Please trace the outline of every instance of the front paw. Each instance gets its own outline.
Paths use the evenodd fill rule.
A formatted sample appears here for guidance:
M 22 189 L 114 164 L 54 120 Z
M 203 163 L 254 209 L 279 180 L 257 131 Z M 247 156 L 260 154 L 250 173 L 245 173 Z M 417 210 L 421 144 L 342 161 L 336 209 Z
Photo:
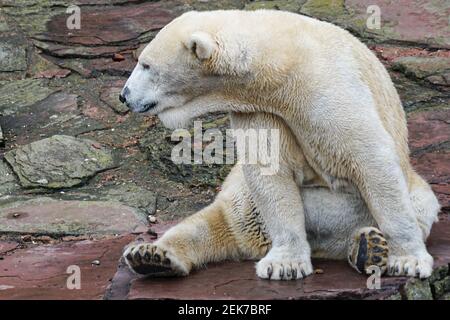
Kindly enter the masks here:
M 313 268 L 311 263 L 310 258 L 301 258 L 291 257 L 293 258 L 285 257 L 281 258 L 271 257 L 268 255 L 256 264 L 256 272 L 257 276 L 264 279 L 275 280 L 295 280 L 304 278 L 309 275 L 313 273 Z
M 407 276 L 423 278 L 428 278 L 431 274 L 433 270 L 433 258 L 426 252 L 415 255 L 390 255 L 388 259 L 388 264 L 387 271 L 388 275 L 393 276 Z
M 125 250 L 123 254 L 124 259 L 127 264 L 136 274 L 149 275 L 160 277 L 167 276 L 185 276 L 190 272 L 185 265 L 172 253 L 170 249 L 160 245 L 149 243 L 130 244 Z

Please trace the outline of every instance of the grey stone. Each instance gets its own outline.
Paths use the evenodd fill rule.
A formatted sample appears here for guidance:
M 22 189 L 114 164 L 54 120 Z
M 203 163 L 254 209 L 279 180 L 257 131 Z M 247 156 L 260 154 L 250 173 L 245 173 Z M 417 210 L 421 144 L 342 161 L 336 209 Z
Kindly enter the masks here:
M 444 265 L 439 267 L 434 270 L 432 274 L 429 278 L 429 282 L 432 283 L 436 281 L 440 280 L 446 277 L 449 273 L 449 268 L 448 264 L 446 264 Z
M 3 72 L 26 71 L 27 67 L 27 59 L 26 46 L 17 39 L 13 38 L 0 38 L 0 71 Z
M 80 109 L 78 104 L 79 96 L 62 91 L 59 91 L 52 94 L 40 101 L 28 107 L 23 107 L 15 112 L 14 114 L 3 116 L 2 121 L 4 128 L 8 128 L 9 135 L 14 139 L 14 144 L 23 145 L 45 138 L 60 134 L 75 136 L 92 131 L 105 129 L 105 123 L 91 118 L 83 114 Z
M 433 83 L 440 84 L 446 84 L 445 78 L 447 73 L 450 71 L 450 58 L 444 57 L 425 57 L 409 56 L 407 57 L 401 57 L 394 60 L 393 67 L 394 70 L 398 70 L 404 72 L 408 76 L 419 79 L 423 79 L 425 78 L 429 81 Z
M 402 300 L 402 297 L 400 293 L 397 293 L 393 294 L 390 296 L 385 299 L 387 300 Z
M 122 115 L 126 114 L 129 110 L 127 106 L 119 101 L 119 95 L 122 89 L 122 87 L 110 87 L 112 88 L 107 88 L 101 93 L 100 98 L 100 99 L 113 109 L 113 110 Z
M 6 154 L 5 158 L 12 167 L 14 171 L 17 175 L 22 186 L 27 187 L 62 188 L 75 186 L 80 184 L 98 172 L 115 167 L 112 151 L 91 140 L 75 138 L 70 136 L 55 135 L 53 137 L 34 142 L 11 151 Z
M 428 280 L 412 279 L 405 284 L 404 289 L 404 293 L 407 300 L 433 300 L 433 296 L 431 290 L 430 285 Z
M 10 30 L 10 28 L 6 20 L 5 16 L 1 14 L 1 11 L 0 14 L 0 32 L 6 32 Z
M 121 185 L 112 187 L 108 187 L 104 188 L 101 192 L 101 196 L 110 201 L 118 201 L 134 208 L 136 208 L 147 214 L 154 214 L 156 211 L 156 197 L 155 193 L 140 187 L 135 184 L 131 183 Z
M 434 294 L 434 298 L 437 299 L 441 298 L 444 294 L 449 293 L 450 293 L 450 276 L 447 276 L 441 280 L 435 281 L 435 282 L 431 284 L 432 290 Z
M 208 164 L 204 163 L 200 164 L 194 164 L 194 154 L 195 150 L 192 151 L 190 163 L 175 163 L 172 159 L 172 154 L 174 146 L 180 143 L 181 138 L 177 141 L 172 141 L 172 131 L 165 128 L 160 124 L 154 127 L 149 131 L 140 140 L 140 147 L 146 154 L 150 162 L 150 166 L 155 170 L 161 172 L 171 180 L 182 183 L 191 187 L 218 187 L 229 172 L 231 165 L 226 162 L 227 157 L 234 157 L 234 148 L 226 148 L 227 138 L 226 129 L 229 125 L 227 116 L 220 115 L 218 116 L 209 116 L 202 118 L 202 129 L 205 130 L 213 128 L 217 128 L 221 130 L 224 150 L 216 150 L 223 160 L 223 164 Z M 193 143 L 194 129 L 190 129 L 189 133 L 192 139 L 190 143 Z M 209 142 L 203 141 L 202 146 L 202 151 L 207 146 Z M 202 137 L 206 140 L 208 138 Z
M 156 211 L 156 194 L 133 183 L 125 183 L 118 185 L 104 186 L 100 188 L 82 187 L 84 188 L 73 190 L 61 195 L 60 198 L 67 200 L 100 201 L 116 201 L 139 210 L 143 218 L 150 214 L 154 214 Z
M 45 197 L 38 197 L 28 200 L 24 200 L 19 198 L 15 201 L 10 200 L 4 202 L 0 201 L 0 233 L 21 234 L 42 234 L 56 236 L 72 235 L 95 234 L 119 234 L 132 232 L 138 228 L 145 226 L 145 221 L 134 209 L 116 202 L 100 201 L 60 201 Z
M 55 89 L 47 88 L 45 80 L 39 79 L 22 79 L 24 80 L 8 81 L 0 81 L 0 114 L 4 115 L 10 115 L 15 113 L 22 108 L 32 105 L 44 99 L 57 90 Z
M 9 167 L 4 161 L 0 161 L 0 196 L 8 195 L 17 190 L 20 189 L 20 185 L 19 185 L 16 177 L 13 172 Z
M 439 300 L 450 300 L 450 293 L 448 293 L 444 294 L 442 297 L 441 296 Z

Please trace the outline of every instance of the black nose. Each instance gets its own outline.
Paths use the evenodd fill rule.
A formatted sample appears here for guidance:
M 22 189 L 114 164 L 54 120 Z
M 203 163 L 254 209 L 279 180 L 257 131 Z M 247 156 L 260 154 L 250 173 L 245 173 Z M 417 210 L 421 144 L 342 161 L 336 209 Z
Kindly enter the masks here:
M 120 93 L 119 95 L 119 99 L 121 103 L 126 103 L 126 98 L 130 91 L 128 87 L 125 87 L 122 91 L 121 95 Z

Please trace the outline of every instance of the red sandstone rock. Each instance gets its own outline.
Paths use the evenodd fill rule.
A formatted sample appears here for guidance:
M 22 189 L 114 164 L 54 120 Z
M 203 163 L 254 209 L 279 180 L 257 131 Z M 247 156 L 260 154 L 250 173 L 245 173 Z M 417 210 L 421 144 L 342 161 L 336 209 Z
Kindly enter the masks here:
M 55 70 L 49 70 L 43 71 L 35 75 L 37 76 L 34 77 L 39 78 L 45 78 L 49 79 L 54 78 L 64 78 L 68 76 L 71 72 L 70 70 L 64 69 L 57 69 Z
M 9 252 L 14 250 L 19 247 L 19 243 L 18 243 L 14 241 L 0 241 L 0 256 L 1 256 Z
M 408 278 L 402 277 L 383 277 L 380 290 L 367 289 L 367 277 L 357 273 L 344 261 L 313 260 L 314 268 L 323 270 L 324 274 L 315 274 L 303 280 L 295 281 L 271 281 L 258 279 L 255 274 L 254 262 L 227 262 L 208 265 L 205 269 L 199 270 L 184 278 L 144 278 L 133 275 L 122 263 L 114 277 L 106 295 L 105 299 L 247 299 L 325 299 L 348 298 L 381 299 L 399 291 L 399 287 L 405 283 Z M 446 219 L 435 225 L 428 241 L 429 252 L 435 257 L 435 267 L 450 263 L 450 253 L 448 249 L 450 245 L 450 222 Z M 124 289 L 131 281 L 130 291 Z M 164 225 L 165 230 L 171 225 Z
M 449 10 L 444 1 L 431 2 L 426 0 L 409 1 L 411 0 L 384 1 L 362 0 L 345 0 L 345 6 L 347 11 L 355 12 L 355 18 L 359 18 L 365 21 L 369 16 L 366 9 L 371 5 L 376 5 L 380 8 L 381 22 L 381 30 L 374 29 L 368 31 L 373 35 L 381 35 L 382 39 L 423 43 L 431 46 L 445 48 L 450 48 L 450 31 L 448 27 L 448 22 Z
M 160 29 L 175 17 L 172 13 L 162 8 L 160 3 L 149 2 L 132 6 L 114 7 L 100 10 L 87 7 L 83 8 L 82 21 L 82 27 L 78 30 L 68 30 L 66 26 L 67 15 L 60 15 L 53 18 L 47 25 L 47 32 L 37 36 L 38 39 L 66 44 L 73 44 L 91 46 L 108 44 L 113 45 L 119 42 L 133 40 L 137 38 L 143 33 Z
M 121 61 L 125 60 L 125 57 L 123 55 L 116 53 L 115 53 L 112 58 L 114 62 L 115 61 Z
M 409 145 L 414 153 L 414 150 L 428 146 L 435 145 L 448 141 L 450 134 L 450 109 L 438 109 L 428 111 L 416 112 L 408 115 Z
M 117 267 L 117 262 L 125 245 L 132 240 L 133 236 L 120 236 L 120 237 L 104 240 L 73 242 L 67 242 L 56 245 L 43 245 L 27 249 L 16 250 L 13 254 L 5 256 L 0 263 L 0 299 L 101 299 L 109 283 L 110 278 L 114 275 Z M 72 265 L 79 266 L 81 273 L 81 290 L 67 288 L 67 280 L 69 276 L 66 269 Z M 101 260 L 101 265 L 92 265 L 92 260 Z
M 412 163 L 414 167 L 431 185 L 437 195 L 441 205 L 442 205 L 444 210 L 450 210 L 450 150 L 443 150 L 440 151 L 425 153 L 412 157 Z

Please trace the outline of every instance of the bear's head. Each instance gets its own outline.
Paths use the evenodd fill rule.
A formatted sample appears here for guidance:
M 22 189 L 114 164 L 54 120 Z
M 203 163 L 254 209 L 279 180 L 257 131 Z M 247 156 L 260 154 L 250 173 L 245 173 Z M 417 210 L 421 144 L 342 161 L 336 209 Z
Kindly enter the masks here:
M 128 105 L 132 111 L 147 114 L 158 115 L 166 127 L 173 128 L 186 126 L 191 119 L 207 113 L 221 111 L 230 111 L 237 107 L 236 96 L 245 89 L 249 89 L 248 85 L 256 75 L 251 72 L 255 46 L 251 45 L 253 35 L 247 34 L 235 26 L 230 26 L 230 17 L 219 19 L 215 14 L 199 12 L 190 12 L 182 15 L 164 27 L 140 54 L 138 62 L 120 94 L 120 100 Z

